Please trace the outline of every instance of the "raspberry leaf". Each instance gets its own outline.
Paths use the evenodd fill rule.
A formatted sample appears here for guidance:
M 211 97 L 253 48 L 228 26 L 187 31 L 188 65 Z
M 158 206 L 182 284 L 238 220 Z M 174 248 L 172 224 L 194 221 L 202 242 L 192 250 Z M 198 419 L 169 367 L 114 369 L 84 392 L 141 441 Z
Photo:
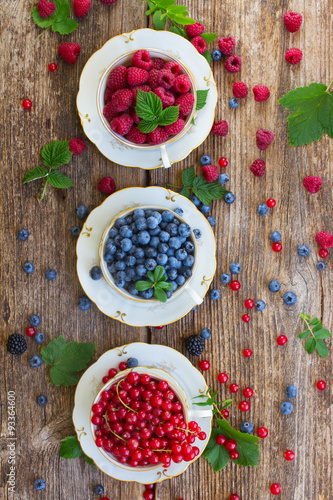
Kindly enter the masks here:
M 56 170 L 53 170 L 48 176 L 48 181 L 53 187 L 62 189 L 66 189 L 74 186 L 73 182 L 72 181 L 69 177 L 62 173 Z
M 22 183 L 26 183 L 37 179 L 46 177 L 48 174 L 48 170 L 44 167 L 38 167 L 34 168 L 25 173 Z
M 196 110 L 201 110 L 206 104 L 207 97 L 208 95 L 209 89 L 205 90 L 197 90 L 196 93 L 197 99 Z
M 164 109 L 160 114 L 158 120 L 158 124 L 164 126 L 169 125 L 173 123 L 178 119 L 179 113 L 179 105 L 177 106 L 171 106 Z
M 152 122 L 158 118 L 162 111 L 162 104 L 161 99 L 157 95 L 152 92 L 144 92 L 139 90 L 137 94 L 137 102 L 135 110 L 138 116 L 144 120 Z
M 52 168 L 56 168 L 64 164 L 66 164 L 72 159 L 72 154 L 69 150 L 69 141 L 51 141 L 43 148 L 42 152 L 42 156 L 44 165 Z
M 32 17 L 35 23 L 40 27 L 45 29 L 50 27 L 55 21 L 57 17 L 56 11 L 49 17 L 48 18 L 44 18 L 39 14 L 37 6 L 32 9 Z
M 191 166 L 183 171 L 182 174 L 182 179 L 183 185 L 185 188 L 192 187 L 195 179 L 195 171 L 194 166 Z
M 142 133 L 146 133 L 146 134 L 151 132 L 157 128 L 158 124 L 156 121 L 153 121 L 141 120 L 139 124 L 138 123 L 138 128 Z
M 185 197 L 188 198 L 190 197 L 190 193 L 188 189 L 187 188 L 183 188 L 180 194 Z
M 206 59 L 209 64 L 211 64 L 211 60 L 212 60 L 210 51 L 208 49 L 202 54 L 205 59 Z
M 217 472 L 221 470 L 228 464 L 230 456 L 229 452 L 226 450 L 225 446 L 221 446 L 217 444 L 215 440 L 218 435 L 222 434 L 220 430 L 221 429 L 213 428 L 211 434 L 210 438 L 206 447 L 203 453 L 203 457 L 207 459 L 210 464 L 215 472 Z
M 211 182 L 207 182 L 201 174 L 199 177 L 196 177 L 193 183 L 193 191 L 195 195 L 199 198 L 202 203 L 206 205 L 210 205 L 211 201 L 215 199 L 219 199 L 223 197 L 228 191 L 223 188 L 219 182 L 215 181 Z
M 217 35 L 216 33 L 202 33 L 200 36 L 205 39 L 205 40 L 207 43 L 208 44 L 212 42 L 216 39 Z
M 35 22 L 38 26 L 46 29 L 52 26 L 52 31 L 57 32 L 61 34 L 68 34 L 77 29 L 78 25 L 76 21 L 68 17 L 70 13 L 70 6 L 68 0 L 54 0 L 56 7 L 55 11 L 49 18 L 45 18 L 41 17 L 36 6 L 32 10 L 32 17 Z
M 94 466 L 95 464 L 91 458 L 89 457 L 84 453 L 82 453 L 83 458 L 89 465 Z
M 60 21 L 53 24 L 52 26 L 52 30 L 53 32 L 57 32 L 63 35 L 69 34 L 77 29 L 78 25 L 78 24 L 75 20 L 68 17 Z

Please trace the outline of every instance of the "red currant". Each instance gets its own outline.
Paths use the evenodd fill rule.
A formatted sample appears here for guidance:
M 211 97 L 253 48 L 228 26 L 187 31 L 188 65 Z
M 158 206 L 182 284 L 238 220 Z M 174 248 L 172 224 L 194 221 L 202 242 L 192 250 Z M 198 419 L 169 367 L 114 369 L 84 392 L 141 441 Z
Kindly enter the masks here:
M 51 72 L 55 72 L 58 68 L 57 64 L 55 63 L 50 63 L 48 67 L 49 71 Z
M 284 457 L 287 461 L 291 461 L 294 460 L 295 456 L 295 453 L 291 450 L 286 450 L 284 453 Z
M 236 450 L 237 446 L 237 442 L 235 441 L 236 440 L 230 439 L 225 442 L 225 448 L 230 452 Z
M 227 441 L 225 436 L 223 435 L 218 435 L 215 440 L 217 445 L 221 446 L 224 445 L 226 441 Z
M 225 157 L 221 157 L 219 160 L 219 163 L 220 167 L 226 167 L 228 165 L 228 161 Z
M 279 484 L 277 483 L 275 483 L 271 485 L 270 490 L 273 495 L 279 495 L 281 492 L 281 488 Z
M 204 431 L 200 431 L 202 432 L 199 432 L 198 437 L 198 439 L 203 441 L 204 440 L 205 440 L 207 436 L 205 432 Z
M 247 299 L 245 302 L 245 307 L 248 309 L 252 309 L 254 306 L 254 301 L 251 299 Z
M 229 499 L 230 500 L 240 500 L 240 497 L 236 494 L 232 494 Z
M 197 430 L 198 426 L 197 422 L 193 421 L 190 421 L 188 425 L 188 429 L 191 431 L 195 431 Z
M 113 368 L 111 368 L 108 372 L 109 377 L 112 378 L 117 374 L 117 369 Z
M 144 485 L 146 490 L 153 490 L 155 486 L 154 484 L 146 484 L 148 485 Z
M 248 314 L 244 314 L 242 317 L 242 320 L 247 323 L 250 321 L 250 316 Z
M 267 200 L 266 204 L 269 208 L 273 208 L 276 204 L 276 201 L 273 199 L 271 198 Z
M 110 377 L 108 376 L 104 376 L 102 379 L 103 384 L 106 384 L 110 379 Z
M 107 497 L 103 497 L 103 498 L 100 499 L 102 500 L 111 500 Z
M 257 435 L 258 437 L 263 439 L 267 437 L 268 433 L 268 430 L 264 427 L 259 427 L 257 431 Z
M 143 494 L 143 496 L 144 500 L 154 500 L 155 496 L 154 492 L 149 490 L 146 490 Z
M 237 384 L 236 383 L 232 383 L 234 384 L 231 384 L 229 388 L 232 393 L 237 393 L 239 388 Z
M 230 456 L 231 459 L 236 460 L 239 458 L 239 451 L 238 453 L 235 449 L 234 451 L 231 451 Z
M 28 327 L 26 330 L 26 335 L 30 337 L 33 337 L 36 333 L 36 329 L 33 327 Z
M 228 375 L 224 373 L 220 373 L 217 378 L 219 379 L 217 380 L 221 383 L 226 383 L 228 379 Z
M 24 99 L 22 102 L 22 106 L 25 110 L 29 110 L 32 106 L 32 102 L 28 99 Z
M 209 361 L 205 360 L 201 360 L 199 363 L 199 367 L 202 371 L 206 371 L 210 368 L 210 364 Z
M 288 338 L 284 335 L 280 335 L 277 339 L 277 344 L 282 346 L 283 345 L 287 343 L 288 342 Z
M 243 390 L 243 396 L 247 398 L 251 398 L 253 396 L 253 392 L 252 388 L 248 387 Z
M 323 258 L 327 258 L 328 254 L 329 254 L 328 250 L 324 249 L 320 249 L 319 252 L 318 251 L 320 257 Z
M 122 371 L 127 369 L 127 363 L 125 362 L 121 362 L 119 365 L 119 370 Z
M 165 325 L 161 325 L 159 326 L 155 327 L 158 329 L 163 329 Z
M 243 401 L 239 403 L 239 409 L 243 412 L 245 412 L 249 410 L 250 408 L 250 403 L 247 401 Z
M 235 291 L 239 290 L 241 286 L 239 281 L 235 280 L 230 283 L 230 288 L 234 291 Z
M 322 380 L 321 380 L 317 382 L 317 389 L 321 391 L 325 390 L 326 386 L 326 382 Z
M 221 413 L 224 418 L 230 417 L 229 416 L 229 411 L 227 409 L 223 409 L 222 411 L 221 409 Z
M 243 352 L 244 357 L 251 357 L 252 355 L 252 351 L 249 349 L 245 349 Z
M 104 443 L 104 438 L 100 438 L 102 437 L 98 438 L 97 438 L 95 442 L 96 446 L 99 447 L 103 447 Z
M 273 242 L 272 249 L 275 252 L 280 252 L 282 249 L 282 244 L 279 242 L 275 242 L 274 244 Z

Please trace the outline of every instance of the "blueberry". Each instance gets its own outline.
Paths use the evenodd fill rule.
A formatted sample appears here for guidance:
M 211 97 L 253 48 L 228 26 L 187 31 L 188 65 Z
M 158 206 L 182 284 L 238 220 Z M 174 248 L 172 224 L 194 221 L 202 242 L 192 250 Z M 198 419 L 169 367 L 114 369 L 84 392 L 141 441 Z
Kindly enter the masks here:
M 147 299 L 150 299 L 153 295 L 153 289 L 151 288 L 140 292 L 140 294 L 143 298 Z
M 190 202 L 191 200 L 193 204 L 197 207 L 199 207 L 201 203 L 201 202 L 197 196 L 193 194 L 190 197 Z
M 137 296 L 139 293 L 137 289 L 136 291 L 135 284 L 136 283 L 131 283 L 128 287 L 128 292 L 132 294 L 133 296 Z
M 150 217 L 151 215 L 152 217 L 153 212 L 154 211 L 150 209 L 146 209 L 145 211 L 145 215 L 146 219 Z
M 115 266 L 117 271 L 123 271 L 125 269 L 126 265 L 127 264 L 123 261 L 120 260 L 116 262 Z
M 163 230 L 166 228 L 166 227 L 168 223 L 163 221 L 159 224 L 159 225 L 162 231 Z
M 181 237 L 185 237 L 186 238 L 190 236 L 191 234 L 191 228 L 188 224 L 182 223 L 181 223 L 178 228 L 178 232 Z
M 283 402 L 280 406 L 280 410 L 283 415 L 289 415 L 293 410 L 293 404 L 290 402 Z
M 114 254 L 117 250 L 117 248 L 112 239 L 108 239 L 106 242 L 105 246 L 105 250 L 107 253 Z
M 109 232 L 109 238 L 113 238 L 118 235 L 118 229 L 117 229 L 114 227 L 112 227 Z
M 305 245 L 302 245 L 297 248 L 298 255 L 303 256 L 301 257 L 306 257 L 309 253 L 309 247 Z
M 125 217 L 122 217 L 118 218 L 115 222 L 115 226 L 116 228 L 120 228 L 122 226 L 126 225 L 126 221 Z
M 168 300 L 171 296 L 172 296 L 173 292 L 172 290 L 166 290 L 165 292 Z
M 138 231 L 141 231 L 147 229 L 147 222 L 145 218 L 143 217 L 135 220 L 135 226 Z
M 160 212 L 156 211 L 153 211 L 151 216 L 155 218 L 157 221 L 159 225 L 162 220 L 162 214 L 161 216 Z
M 125 218 L 126 224 L 130 226 L 133 222 L 133 217 L 134 216 L 130 215 L 126 217 Z
M 77 207 L 76 212 L 77 216 L 81 219 L 86 219 L 89 213 L 88 207 L 82 204 Z
M 38 491 L 44 490 L 46 486 L 46 484 L 45 480 L 41 479 L 36 479 L 34 482 L 34 488 Z
M 116 272 L 116 269 L 114 261 L 112 264 L 108 264 L 108 269 L 111 274 Z
M 130 267 L 134 266 L 136 263 L 136 259 L 134 255 L 128 255 L 127 257 L 126 255 L 125 261 L 126 265 Z
M 265 204 L 261 204 L 260 206 L 259 204 L 257 211 L 259 214 L 259 215 L 263 216 L 267 215 L 268 211 L 268 206 Z
M 31 315 L 29 319 L 30 325 L 35 327 L 39 325 L 41 320 L 40 321 L 40 317 L 37 315 Z
M 234 262 L 230 264 L 229 269 L 231 274 L 237 274 L 241 271 L 241 267 L 239 263 L 235 262 Z
M 20 241 L 25 241 L 29 236 L 29 231 L 26 229 L 20 229 L 17 234 L 18 239 L 22 240 Z
M 188 255 L 182 262 L 184 267 L 189 268 L 193 266 L 194 262 L 194 257 L 192 255 Z
M 277 292 L 279 291 L 281 287 L 280 283 L 276 280 L 273 280 L 269 282 L 268 287 L 271 292 Z
M 185 276 L 181 275 L 178 275 L 176 279 L 176 282 L 178 286 L 183 286 L 186 280 Z
M 208 328 L 203 328 L 200 333 L 200 336 L 205 339 L 207 339 L 211 338 L 211 330 Z
M 26 262 L 23 266 L 23 270 L 28 274 L 29 274 L 33 273 L 34 269 L 34 267 L 32 263 L 28 262 Z
M 167 273 L 168 279 L 172 281 L 176 280 L 178 273 L 176 268 L 171 268 L 167 270 Z
M 294 398 L 297 394 L 297 388 L 293 385 L 288 385 L 285 392 L 288 398 Z
M 181 242 L 179 238 L 177 237 L 171 237 L 169 241 L 169 247 L 176 250 L 180 248 L 181 246 Z
M 316 264 L 316 266 L 317 270 L 322 271 L 326 268 L 326 264 L 324 262 L 320 261 Z
M 115 280 L 115 283 L 118 288 L 124 288 L 126 283 L 126 282 L 124 278 L 117 277 Z
M 180 248 L 175 252 L 175 256 L 178 261 L 180 261 L 184 260 L 187 256 L 188 255 L 185 249 L 184 248 Z
M 230 108 L 235 109 L 239 106 L 239 102 L 236 98 L 232 98 L 229 100 L 229 104 Z
M 39 344 L 44 342 L 45 337 L 44 336 L 42 333 L 37 333 L 34 337 L 35 342 Z
M 95 266 L 90 269 L 89 274 L 92 280 L 98 281 L 99 280 L 102 278 L 102 271 L 100 267 L 99 266 Z
M 179 238 L 182 246 L 186 241 L 188 239 L 185 237 L 179 236 Z
M 123 260 L 124 259 L 126 254 L 125 253 L 123 250 L 117 250 L 115 254 L 115 258 L 119 261 Z
M 178 226 L 174 223 L 168 223 L 165 229 L 170 235 L 171 237 L 173 236 L 177 236 L 178 234 Z
M 213 227 L 214 227 L 216 223 L 216 221 L 215 217 L 209 216 L 208 218 L 207 216 L 207 220 L 212 228 Z
M 260 300 L 255 303 L 256 310 L 261 311 L 265 309 L 266 307 L 266 303 L 262 300 Z
M 127 363 L 127 367 L 130 368 L 137 367 L 139 363 L 138 362 L 137 358 L 131 357 L 132 358 L 128 358 Z
M 218 289 L 214 289 L 212 290 L 211 290 L 210 294 L 210 298 L 213 300 L 217 300 L 219 299 L 221 295 Z
M 285 304 L 291 306 L 289 305 L 293 305 L 296 303 L 297 299 L 296 295 L 292 292 L 286 292 L 283 296 L 283 300 Z
M 222 52 L 218 49 L 216 49 L 212 51 L 211 56 L 214 61 L 217 61 L 221 60 L 222 56 Z
M 281 239 L 281 233 L 278 231 L 274 231 L 270 234 L 269 238 L 274 242 L 279 242 Z
M 125 225 L 121 227 L 119 231 L 119 235 L 123 238 L 131 238 L 133 234 L 133 232 L 131 228 L 127 225 Z
M 104 487 L 101 485 L 96 485 L 94 488 L 94 493 L 98 495 L 100 495 L 104 493 Z M 132 359 L 136 359 L 134 358 L 129 358 L 129 360 Z M 127 364 L 129 368 L 128 362 L 127 360 Z M 136 366 L 138 365 L 133 365 Z
M 104 254 L 104 261 L 108 264 L 112 263 L 114 260 L 114 255 L 112 255 L 112 254 L 108 252 Z
M 180 270 L 181 274 L 184 275 L 185 278 L 189 278 L 192 274 L 192 270 L 188 268 L 183 268 L 183 266 Z
M 42 358 L 38 355 L 34 355 L 30 357 L 29 362 L 30 366 L 34 368 L 41 366 L 42 362 Z
M 120 243 L 122 240 L 121 236 L 118 234 L 114 239 L 114 244 L 119 247 L 120 245 Z
M 145 262 L 145 266 L 148 271 L 155 271 L 153 270 L 157 267 L 157 263 L 156 260 L 152 258 L 147 258 Z
M 136 271 L 135 271 L 134 267 L 127 267 L 125 270 L 125 274 L 126 276 L 125 280 L 129 282 L 134 279 L 136 275 Z
M 159 233 L 159 240 L 164 243 L 168 242 L 170 238 L 170 234 L 167 232 L 163 230 Z
M 137 248 L 135 251 L 134 255 L 136 259 L 140 259 L 144 257 L 145 254 L 143 249 L 141 248 Z
M 132 247 L 132 243 L 131 239 L 127 238 L 125 238 L 121 240 L 120 245 L 121 249 L 125 252 L 129 252 L 130 251 Z M 150 239 L 150 236 L 149 237 Z
M 166 254 L 164 253 L 162 253 L 157 255 L 156 260 L 157 264 L 161 266 L 165 266 L 168 260 L 168 258 Z
M 220 281 L 224 284 L 228 284 L 230 282 L 231 278 L 230 274 L 226 273 L 223 273 L 220 277 Z
M 209 212 L 211 208 L 210 206 L 206 205 L 202 204 L 204 205 L 201 205 L 201 207 L 199 207 L 200 212 L 203 214 L 205 214 Z
M 144 230 L 143 230 L 138 233 L 138 242 L 142 245 L 147 245 L 149 242 L 151 237 L 150 236 L 148 232 Z
M 49 269 L 45 271 L 45 278 L 50 281 L 55 279 L 57 275 L 56 271 L 53 269 Z
M 162 254 L 166 254 L 166 253 L 169 248 L 169 246 L 165 243 L 161 243 L 163 242 L 159 243 L 157 248 L 158 252 Z
M 200 229 L 194 229 L 193 232 L 196 239 L 200 239 L 202 237 L 202 233 Z
M 173 256 L 174 256 L 175 252 L 175 250 L 170 248 L 169 247 L 166 253 L 166 254 L 168 257 Z
M 171 291 L 174 292 L 177 290 L 178 286 L 177 282 L 175 281 L 169 281 L 168 279 L 168 282 L 172 284 L 173 287 Z
M 224 195 L 224 201 L 228 204 L 232 204 L 235 200 L 235 195 L 232 193 L 229 192 Z
M 162 220 L 165 222 L 172 222 L 174 218 L 174 216 L 172 212 L 168 210 L 162 212 Z
M 187 253 L 192 253 L 194 250 L 194 244 L 190 241 L 186 241 L 184 245 L 184 249 L 185 249 Z
M 80 234 L 81 230 L 81 228 L 77 226 L 76 226 L 72 228 L 71 233 L 73 237 L 78 238 Z
M 147 270 L 144 265 L 138 265 L 136 268 L 136 274 L 140 277 L 142 277 L 146 275 L 147 271 Z
M 147 225 L 149 229 L 154 229 L 158 226 L 158 222 L 156 218 L 152 216 L 150 216 L 147 220 Z
M 151 236 L 155 236 L 159 235 L 159 234 L 161 231 L 160 227 L 158 226 L 154 229 L 149 229 L 149 233 Z
M 178 207 L 174 209 L 174 212 L 180 216 L 182 216 L 184 213 L 183 209 L 179 207 Z
M 143 218 L 145 215 L 145 213 L 143 209 L 135 209 L 133 213 L 133 220 L 137 220 L 139 218 Z
M 89 309 L 90 308 L 92 303 L 90 299 L 86 296 L 83 296 L 78 299 L 78 305 L 79 309 L 84 311 Z
M 244 433 L 252 434 L 254 429 L 254 427 L 252 423 L 248 421 L 244 421 L 246 422 L 241 423 L 240 427 L 240 431 Z
M 223 173 L 224 174 L 220 174 L 218 178 L 218 182 L 222 185 L 226 184 L 229 180 L 229 176 L 227 174 Z
M 37 404 L 40 406 L 45 406 L 47 402 L 47 397 L 44 395 L 40 395 L 36 397 Z

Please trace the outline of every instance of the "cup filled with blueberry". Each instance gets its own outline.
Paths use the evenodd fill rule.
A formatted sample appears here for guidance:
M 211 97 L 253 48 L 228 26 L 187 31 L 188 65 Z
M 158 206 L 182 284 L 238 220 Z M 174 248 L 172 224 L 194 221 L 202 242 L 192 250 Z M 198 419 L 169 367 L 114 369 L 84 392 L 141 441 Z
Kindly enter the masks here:
M 203 300 L 189 284 L 196 268 L 198 254 L 196 240 L 191 228 L 178 213 L 161 207 L 148 206 L 132 207 L 118 214 L 104 230 L 99 248 L 100 265 L 105 279 L 108 284 L 126 298 L 133 301 L 146 302 L 166 302 L 182 291 L 186 291 L 193 300 L 194 304 L 200 304 Z
M 108 132 L 121 143 L 127 146 L 144 149 L 160 148 L 161 158 L 165 167 L 171 166 L 167 151 L 167 145 L 181 138 L 191 127 L 196 108 L 196 84 L 193 76 L 189 69 L 177 59 L 166 52 L 159 50 L 148 49 L 132 51 L 118 58 L 106 69 L 101 78 L 97 92 L 97 104 L 99 116 Z

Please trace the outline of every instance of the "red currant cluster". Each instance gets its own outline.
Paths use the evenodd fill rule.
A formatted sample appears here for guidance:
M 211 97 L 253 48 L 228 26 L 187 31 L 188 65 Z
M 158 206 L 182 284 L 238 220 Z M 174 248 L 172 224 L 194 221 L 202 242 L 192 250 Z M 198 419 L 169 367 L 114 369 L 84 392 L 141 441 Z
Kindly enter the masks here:
M 199 448 L 192 445 L 196 439 L 205 440 L 206 436 L 196 422 L 192 421 L 187 424 L 184 416 L 183 407 L 176 395 L 165 380 L 157 380 L 152 378 L 147 374 L 140 374 L 133 371 L 123 378 L 117 381 L 101 393 L 100 399 L 92 407 L 92 413 L 91 422 L 96 426 L 95 433 L 95 442 L 97 446 L 112 454 L 118 462 L 134 467 L 141 466 L 149 466 L 161 464 L 165 467 L 169 467 L 172 461 L 176 463 L 193 461 L 199 453 Z M 111 368 L 107 377 L 113 377 L 117 371 Z
M 155 498 L 155 484 L 147 484 L 143 486 L 145 486 L 145 490 L 143 494 L 143 496 L 144 500 L 154 500 Z
M 216 443 L 220 446 L 225 446 L 226 450 L 230 452 L 230 458 L 236 461 L 239 457 L 239 451 L 238 453 L 236 449 L 237 447 L 237 443 L 236 441 L 232 439 L 227 439 L 224 435 L 220 435 L 216 437 Z

